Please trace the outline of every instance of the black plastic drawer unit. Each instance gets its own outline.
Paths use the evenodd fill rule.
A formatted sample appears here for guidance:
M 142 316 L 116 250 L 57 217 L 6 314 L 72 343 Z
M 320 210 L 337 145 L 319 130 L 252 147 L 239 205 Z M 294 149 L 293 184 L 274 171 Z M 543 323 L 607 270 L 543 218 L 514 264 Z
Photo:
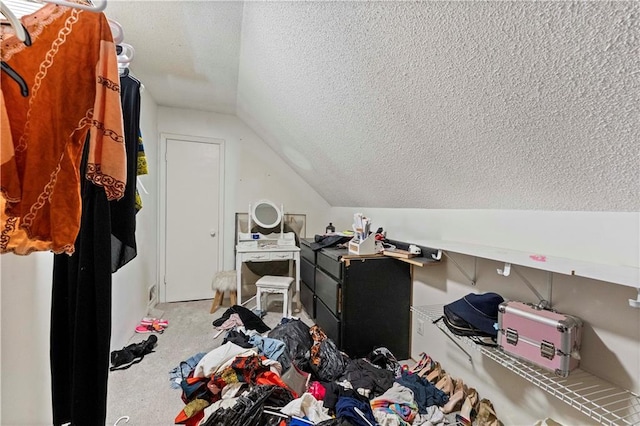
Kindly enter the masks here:
M 324 304 L 320 299 L 316 299 L 316 315 L 315 322 L 324 331 L 326 335 L 334 341 L 339 348 L 341 344 L 340 335 L 340 321 Z
M 301 258 L 307 260 L 314 265 L 315 265 L 316 261 L 316 252 L 311 249 L 309 245 L 307 245 L 308 241 L 305 241 L 301 240 L 300 248 L 301 250 Z
M 339 299 L 340 285 L 335 279 L 317 267 L 315 277 L 315 281 L 316 285 L 315 290 L 317 297 L 336 315 L 340 313 Z
M 386 346 L 399 359 L 409 358 L 409 343 L 411 282 L 409 264 L 390 257 L 361 257 L 349 255 L 347 249 L 324 248 L 316 252 L 312 252 L 315 256 L 315 265 L 304 255 L 301 260 L 301 300 L 308 314 L 315 316 L 315 321 L 336 344 L 351 357 L 364 357 L 377 346 Z
M 302 257 L 301 261 L 300 268 L 301 281 L 307 285 L 313 293 L 315 290 L 315 266 L 310 262 Z
M 300 300 L 306 312 L 311 319 L 316 319 L 316 312 L 315 303 L 316 305 L 315 296 L 313 290 L 309 287 L 303 282 L 300 287 Z
M 342 263 L 340 260 L 343 254 L 346 254 L 346 250 L 342 249 L 322 249 L 317 255 L 316 265 L 323 270 L 328 274 L 332 276 L 338 281 L 342 281 Z

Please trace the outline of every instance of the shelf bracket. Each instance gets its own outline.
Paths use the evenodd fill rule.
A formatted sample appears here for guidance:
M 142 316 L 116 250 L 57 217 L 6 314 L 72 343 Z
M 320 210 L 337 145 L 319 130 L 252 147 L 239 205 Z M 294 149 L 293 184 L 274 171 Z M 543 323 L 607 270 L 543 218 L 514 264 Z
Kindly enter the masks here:
M 472 286 L 476 286 L 477 261 L 477 257 L 474 257 L 474 268 L 473 277 L 466 273 L 463 268 L 459 265 L 457 261 L 450 256 L 446 251 L 439 250 L 438 256 L 441 256 L 441 254 L 444 254 L 448 259 L 452 261 L 459 271 L 470 281 Z
M 535 295 L 539 301 L 537 306 L 542 309 L 547 309 L 551 308 L 552 292 L 552 280 L 553 276 L 551 271 L 547 273 L 547 293 L 546 298 L 542 296 L 525 276 L 509 263 L 505 263 L 504 269 L 497 269 L 497 273 L 502 276 L 509 276 L 512 271 L 520 278 Z
M 469 362 L 472 363 L 472 358 L 470 354 L 447 332 L 443 329 L 440 327 L 436 327 L 449 338 L 467 357 Z

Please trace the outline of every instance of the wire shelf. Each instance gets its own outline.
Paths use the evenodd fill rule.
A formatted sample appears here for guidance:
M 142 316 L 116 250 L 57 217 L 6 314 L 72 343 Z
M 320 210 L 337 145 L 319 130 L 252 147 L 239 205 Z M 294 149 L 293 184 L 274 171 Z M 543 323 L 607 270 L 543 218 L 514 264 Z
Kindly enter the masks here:
M 618 426 L 631 426 L 640 424 L 640 396 L 628 390 L 623 389 L 580 369 L 573 370 L 568 377 L 563 378 L 536 366 L 508 355 L 498 348 L 494 348 L 478 345 L 469 339 L 452 334 L 440 320 L 435 325 L 452 338 L 480 352 L 494 361 L 564 402 L 595 420 L 603 425 Z M 426 306 L 412 306 L 411 311 L 420 318 L 432 322 L 441 317 L 443 313 L 442 305 L 430 305 Z

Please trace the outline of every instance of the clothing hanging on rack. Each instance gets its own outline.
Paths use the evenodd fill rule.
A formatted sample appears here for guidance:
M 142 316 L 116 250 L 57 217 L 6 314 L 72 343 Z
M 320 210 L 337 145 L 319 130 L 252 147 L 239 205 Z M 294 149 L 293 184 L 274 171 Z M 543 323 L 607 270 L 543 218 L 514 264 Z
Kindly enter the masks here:
M 111 30 L 104 14 L 48 4 L 21 19 L 34 42 L 28 49 L 19 39 L 4 31 L 2 35 L 2 60 L 21 73 L 31 86 L 27 97 L 22 96 L 18 85 L 5 83 L 9 77 L 2 72 L 2 122 L 8 122 L 9 133 L 2 129 L 0 220 L 0 251 L 21 254 L 50 250 L 58 254 L 54 258 L 51 317 L 50 347 L 53 424 L 96 425 L 105 424 L 111 325 L 111 236 L 109 200 L 124 197 L 126 177 L 126 156 L 124 143 L 119 78 Z
M 54 257 L 50 344 L 53 420 L 55 426 L 69 423 L 74 425 L 91 424 L 104 424 L 106 420 L 107 390 L 111 329 L 112 289 L 111 260 L 111 216 L 109 203 L 111 187 L 95 180 L 89 180 L 95 167 L 91 161 L 93 148 L 90 142 L 102 135 L 117 136 L 122 155 L 118 161 L 126 177 L 126 161 L 123 133 L 113 134 L 107 125 L 101 126 L 99 122 L 93 122 L 84 147 L 82 162 L 75 176 L 81 183 L 82 210 L 80 228 L 71 255 L 57 253 Z M 102 68 L 107 75 L 94 76 L 104 91 L 98 91 L 98 98 L 109 100 L 111 110 L 118 115 L 120 126 L 122 130 L 122 115 L 119 94 L 120 90 L 115 61 L 115 47 L 110 39 L 111 31 L 103 14 L 77 13 L 78 18 L 93 20 L 94 29 L 99 29 L 102 35 L 96 44 L 109 47 L 104 54 L 110 56 Z M 118 190 L 124 197 L 125 184 L 121 180 Z
M 143 140 L 141 131 L 138 136 L 138 147 L 137 170 L 137 180 L 138 186 L 140 186 L 145 194 L 149 194 L 143 185 L 139 177 L 139 176 L 148 174 L 148 168 L 147 159 L 145 154 Z M 137 186 L 136 188 L 136 211 L 138 212 L 142 209 L 143 205 L 142 199 L 140 195 Z M 141 92 L 143 87 L 141 84 Z
M 59 254 L 54 255 L 50 347 L 53 416 L 54 425 L 59 426 L 69 422 L 73 425 L 104 425 L 106 419 L 107 389 L 110 348 L 112 295 L 111 254 L 111 220 L 109 204 L 104 188 L 82 178 L 81 182 L 82 204 L 82 217 L 80 230 L 73 255 Z M 79 176 L 83 175 L 87 168 L 88 148 L 86 144 Z
M 127 176 L 129 176 L 122 199 L 110 202 L 112 243 L 111 252 L 111 269 L 114 273 L 137 255 L 137 248 L 135 236 L 136 224 L 136 183 L 138 152 L 138 136 L 140 132 L 140 82 L 129 75 L 128 68 L 120 77 L 121 101 L 124 125 L 124 137 L 127 155 Z
M 2 91 L 0 89 L 0 167 L 11 167 L 15 164 L 11 160 L 14 156 L 14 151 L 13 142 L 8 115 Z M 6 188 L 10 191 L 15 191 L 19 190 L 18 182 L 13 182 L 13 188 Z M 6 183 L 2 182 L 3 186 Z M 2 197 L 0 194 L 0 200 Z
M 79 176 L 77 172 L 87 130 L 92 128 L 86 177 L 104 188 L 109 199 L 120 199 L 124 194 L 126 175 L 126 158 L 122 132 L 122 117 L 115 50 L 109 25 L 103 13 L 94 13 L 48 4 L 21 19 L 31 36 L 34 45 L 28 48 L 17 37 L 3 36 L 2 59 L 34 85 L 28 97 L 23 97 L 16 84 L 6 84 L 6 76 L 2 72 L 2 92 L 5 99 L 14 147 L 14 155 L 7 159 L 3 153 L 1 172 L 3 204 L 0 208 L 0 253 L 11 252 L 18 254 L 49 250 L 59 253 L 72 253 L 80 224 Z

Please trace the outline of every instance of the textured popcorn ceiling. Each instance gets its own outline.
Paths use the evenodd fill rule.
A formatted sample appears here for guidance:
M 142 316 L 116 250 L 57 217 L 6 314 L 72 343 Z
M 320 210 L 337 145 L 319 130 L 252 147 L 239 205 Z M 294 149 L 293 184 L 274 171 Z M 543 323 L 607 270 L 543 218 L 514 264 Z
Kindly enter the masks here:
M 153 78 L 166 80 L 167 87 L 150 83 L 153 67 L 146 69 L 145 82 L 161 105 L 191 106 L 212 111 L 234 111 L 333 206 L 406 207 L 410 208 L 640 211 L 640 2 L 271 2 L 238 2 L 171 2 L 172 12 L 164 17 L 146 2 L 120 3 L 117 8 L 137 7 L 138 29 L 125 27 L 125 31 L 156 32 L 157 43 L 152 48 L 158 74 L 167 60 L 176 70 Z M 166 58 L 166 43 L 183 43 L 184 57 Z M 223 96 L 204 96 L 198 89 L 204 81 Z
M 236 105 L 239 50 L 243 2 L 177 1 L 144 1 L 108 0 L 105 12 L 107 16 L 121 24 L 124 31 L 124 42 L 132 45 L 136 51 L 130 67 L 160 105 L 212 111 L 223 113 L 235 113 Z

